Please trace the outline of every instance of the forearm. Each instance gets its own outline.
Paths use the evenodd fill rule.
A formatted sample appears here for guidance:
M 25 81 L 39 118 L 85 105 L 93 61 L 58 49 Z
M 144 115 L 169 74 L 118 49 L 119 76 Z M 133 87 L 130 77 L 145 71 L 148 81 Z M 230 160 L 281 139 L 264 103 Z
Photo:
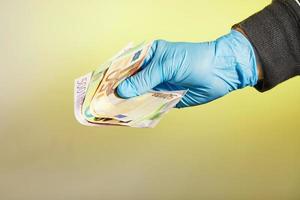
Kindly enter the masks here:
M 272 88 L 278 84 L 288 79 L 300 74 L 300 6 L 293 0 L 275 0 L 268 6 L 261 11 L 251 16 L 233 27 L 244 34 L 250 41 L 256 51 L 258 61 L 258 67 L 261 72 L 260 77 L 264 79 L 255 86 L 258 90 L 263 92 Z

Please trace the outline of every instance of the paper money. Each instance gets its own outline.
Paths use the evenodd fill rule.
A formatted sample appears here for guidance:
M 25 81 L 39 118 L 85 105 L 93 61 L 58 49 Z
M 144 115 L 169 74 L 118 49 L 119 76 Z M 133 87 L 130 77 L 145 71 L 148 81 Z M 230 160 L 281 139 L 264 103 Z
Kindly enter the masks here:
M 145 44 L 133 48 L 129 45 L 107 62 L 94 71 L 83 76 L 75 80 L 74 97 L 74 106 L 76 119 L 83 125 L 94 126 L 112 125 L 136 127 L 153 127 L 158 123 L 162 116 L 178 103 L 184 95 L 186 91 L 150 91 L 146 94 L 128 99 L 123 99 L 117 96 L 115 90 L 118 84 L 126 78 L 137 72 L 140 68 L 152 44 Z

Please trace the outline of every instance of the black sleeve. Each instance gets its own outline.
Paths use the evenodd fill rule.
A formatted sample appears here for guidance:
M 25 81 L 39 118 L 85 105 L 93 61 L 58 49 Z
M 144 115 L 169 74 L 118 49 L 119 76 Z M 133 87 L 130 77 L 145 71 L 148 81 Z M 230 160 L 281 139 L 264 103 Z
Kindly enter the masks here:
M 233 26 L 234 27 L 238 26 L 245 32 L 256 51 L 260 60 L 263 70 L 264 79 L 258 82 L 255 88 L 260 91 L 263 92 L 272 88 L 278 84 L 286 80 L 295 76 L 300 75 L 300 7 L 296 0 L 273 0 L 271 4 L 266 7 L 262 10 L 239 23 Z

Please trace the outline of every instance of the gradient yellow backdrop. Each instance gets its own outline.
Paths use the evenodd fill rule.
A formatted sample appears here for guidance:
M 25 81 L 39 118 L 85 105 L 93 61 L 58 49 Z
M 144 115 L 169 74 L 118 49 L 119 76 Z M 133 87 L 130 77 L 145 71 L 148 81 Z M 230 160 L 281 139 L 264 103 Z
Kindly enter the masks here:
M 1 91 L 0 130 L 0 200 L 7 200 L 154 200 L 296 200 L 300 199 L 300 94 L 299 90 L 300 78 L 295 78 L 284 83 L 272 90 L 262 94 L 251 88 L 236 91 L 225 97 L 209 104 L 187 109 L 173 110 L 165 116 L 159 125 L 153 129 L 139 129 L 115 127 L 99 128 L 85 127 L 76 122 L 73 115 L 73 79 L 92 70 L 128 43 L 160 38 L 175 41 L 205 41 L 212 40 L 228 32 L 231 26 L 270 4 L 270 0 L 187 0 L 183 1 L 103 0 L 78 1 L 60 0 L 47 1 L 29 0 L 0 0 L 0 54 L 1 72 L 0 87 Z

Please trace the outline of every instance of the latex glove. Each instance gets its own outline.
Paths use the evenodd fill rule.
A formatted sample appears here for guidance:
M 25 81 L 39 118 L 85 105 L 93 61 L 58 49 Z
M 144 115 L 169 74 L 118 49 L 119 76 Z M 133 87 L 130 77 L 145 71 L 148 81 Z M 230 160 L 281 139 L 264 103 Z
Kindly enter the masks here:
M 117 88 L 118 95 L 123 98 L 128 98 L 143 94 L 150 90 L 188 90 L 184 97 L 176 106 L 177 108 L 197 105 L 202 104 L 223 96 L 231 91 L 248 86 L 253 86 L 257 83 L 258 77 L 255 54 L 253 47 L 246 37 L 241 33 L 235 30 L 231 30 L 229 34 L 223 36 L 212 42 L 195 43 L 177 42 L 169 42 L 161 40 L 154 41 L 150 50 L 142 66 L 141 71 L 121 82 Z

